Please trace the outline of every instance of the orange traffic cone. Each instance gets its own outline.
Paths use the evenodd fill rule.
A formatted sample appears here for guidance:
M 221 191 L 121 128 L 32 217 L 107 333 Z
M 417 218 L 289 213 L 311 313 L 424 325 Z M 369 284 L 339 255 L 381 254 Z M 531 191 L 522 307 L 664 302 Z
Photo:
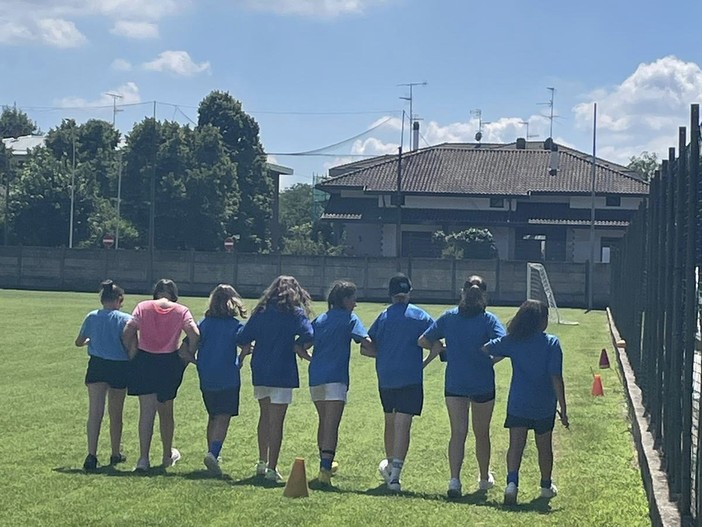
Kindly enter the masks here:
M 599 368 L 604 369 L 610 368 L 610 363 L 608 357 L 607 351 L 603 348 L 600 355 L 599 362 Z
M 601 376 L 598 374 L 594 375 L 594 376 L 592 388 L 592 395 L 595 396 L 604 396 L 604 394 Z
M 291 498 L 304 497 L 308 497 L 309 495 L 304 458 L 296 458 L 292 467 L 291 471 L 284 489 L 283 496 Z

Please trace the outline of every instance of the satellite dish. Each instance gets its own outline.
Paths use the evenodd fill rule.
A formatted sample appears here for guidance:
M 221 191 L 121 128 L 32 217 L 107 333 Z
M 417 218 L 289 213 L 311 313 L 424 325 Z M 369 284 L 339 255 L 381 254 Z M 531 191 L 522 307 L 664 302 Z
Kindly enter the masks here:
M 482 134 L 479 130 L 475 135 L 475 140 L 479 142 L 480 142 L 482 138 Z

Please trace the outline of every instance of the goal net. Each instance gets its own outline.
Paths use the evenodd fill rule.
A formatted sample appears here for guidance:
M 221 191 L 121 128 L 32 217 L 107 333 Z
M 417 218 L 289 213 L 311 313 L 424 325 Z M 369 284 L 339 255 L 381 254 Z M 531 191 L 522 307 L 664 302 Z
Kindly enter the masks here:
M 527 278 L 526 295 L 527 299 L 538 300 L 546 304 L 549 308 L 549 322 L 553 323 L 569 325 L 577 325 L 577 322 L 566 321 L 561 318 L 545 267 L 539 263 L 527 262 Z

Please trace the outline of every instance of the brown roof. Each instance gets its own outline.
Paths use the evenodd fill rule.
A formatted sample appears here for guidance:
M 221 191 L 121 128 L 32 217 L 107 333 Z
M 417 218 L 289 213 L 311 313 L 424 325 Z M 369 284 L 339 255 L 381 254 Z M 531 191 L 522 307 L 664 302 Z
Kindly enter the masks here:
M 591 177 L 592 164 L 586 154 L 566 149 L 559 151 L 559 170 L 557 176 L 548 175 L 551 152 L 541 149 L 491 148 L 468 148 L 464 145 L 453 145 L 445 144 L 419 150 L 403 155 L 402 170 L 402 192 L 419 194 L 460 195 L 523 196 L 534 194 L 589 194 L 591 190 Z M 376 163 L 321 182 L 317 187 L 322 190 L 332 192 L 350 188 L 362 189 L 370 193 L 397 192 L 397 156 L 390 159 L 382 158 Z M 642 196 L 648 194 L 648 184 L 629 172 L 617 169 L 613 163 L 597 162 L 595 177 L 595 192 L 601 194 Z

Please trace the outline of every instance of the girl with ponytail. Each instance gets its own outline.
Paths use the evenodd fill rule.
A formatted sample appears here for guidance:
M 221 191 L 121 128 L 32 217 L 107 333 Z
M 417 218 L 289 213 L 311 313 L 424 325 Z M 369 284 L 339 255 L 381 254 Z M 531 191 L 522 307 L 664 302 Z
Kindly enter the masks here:
M 123 346 L 121 338 L 124 327 L 131 317 L 120 310 L 124 297 L 124 290 L 111 280 L 106 280 L 101 283 L 99 297 L 103 308 L 89 312 L 83 322 L 75 342 L 78 347 L 87 346 L 89 359 L 85 382 L 88 390 L 89 402 L 89 413 L 87 425 L 88 453 L 83 466 L 86 471 L 92 471 L 98 468 L 97 449 L 106 398 L 110 419 L 110 435 L 112 450 L 110 466 L 127 460 L 121 452 L 122 416 L 128 378 L 129 358 L 126 350 Z
M 482 277 L 474 275 L 466 280 L 461 291 L 461 298 L 458 306 L 443 313 L 419 339 L 419 346 L 432 350 L 425 360 L 425 366 L 444 350 L 446 360 L 445 381 L 445 399 L 450 421 L 451 433 L 448 450 L 450 473 L 448 496 L 452 498 L 460 497 L 462 493 L 460 474 L 463 462 L 469 415 L 472 409 L 472 422 L 476 443 L 476 456 L 479 468 L 478 486 L 480 490 L 489 490 L 494 484 L 494 478 L 489 469 L 491 452 L 490 425 L 495 400 L 495 384 L 492 358 L 482 352 L 482 346 L 492 339 L 505 335 L 505 329 L 495 315 L 486 311 L 487 301 L 486 294 L 487 286 Z M 445 348 L 440 340 L 445 338 Z

